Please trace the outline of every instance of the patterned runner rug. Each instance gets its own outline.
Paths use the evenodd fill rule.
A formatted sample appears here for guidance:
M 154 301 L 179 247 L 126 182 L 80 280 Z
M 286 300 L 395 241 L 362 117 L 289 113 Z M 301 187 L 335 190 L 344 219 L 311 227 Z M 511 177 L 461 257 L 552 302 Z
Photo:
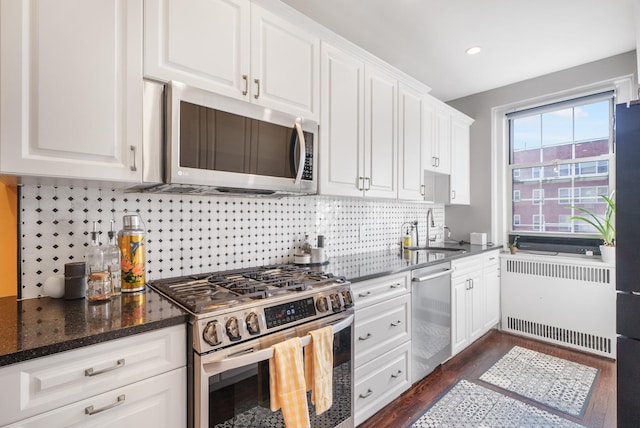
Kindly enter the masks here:
M 486 428 L 490 427 L 501 428 L 520 428 L 525 427 L 548 428 L 578 428 L 583 426 L 540 409 L 466 380 L 461 380 L 455 385 L 412 425 L 412 428 L 451 428 L 470 427 Z
M 481 380 L 574 416 L 582 417 L 598 373 L 598 369 L 517 346 L 515 346 L 479 378 Z

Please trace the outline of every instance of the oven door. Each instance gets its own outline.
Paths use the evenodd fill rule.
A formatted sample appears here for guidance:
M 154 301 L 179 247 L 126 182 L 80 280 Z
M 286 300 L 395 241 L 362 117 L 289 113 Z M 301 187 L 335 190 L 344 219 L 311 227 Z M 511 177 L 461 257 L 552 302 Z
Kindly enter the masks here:
M 297 336 L 303 338 L 303 345 L 309 342 L 305 338 L 308 332 L 332 324 L 334 332 L 333 356 L 334 360 L 333 379 L 333 403 L 330 409 L 317 416 L 308 392 L 309 414 L 312 427 L 333 427 L 350 428 L 354 426 L 353 411 L 353 312 L 349 311 L 279 332 L 254 341 L 211 354 L 196 355 L 194 359 L 194 421 L 196 427 L 285 427 L 281 410 L 273 413 L 270 409 L 269 382 L 269 360 L 273 355 L 271 345 Z

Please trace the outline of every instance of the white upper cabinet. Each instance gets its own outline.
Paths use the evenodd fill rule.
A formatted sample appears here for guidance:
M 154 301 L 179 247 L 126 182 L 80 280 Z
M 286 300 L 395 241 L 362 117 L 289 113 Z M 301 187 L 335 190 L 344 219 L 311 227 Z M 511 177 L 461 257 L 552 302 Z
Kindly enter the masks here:
M 398 83 L 395 78 L 371 66 L 365 66 L 365 151 L 364 188 L 366 196 L 390 198 L 397 198 L 397 112 L 396 108 Z
M 145 48 L 144 71 L 145 76 L 166 81 L 173 80 L 303 117 L 317 120 L 319 115 L 319 38 L 292 24 L 288 21 L 246 0 L 146 0 L 145 5 Z
M 350 55 L 327 44 L 323 44 L 322 55 L 322 75 L 321 90 L 323 101 L 322 106 L 320 138 L 320 193 L 327 195 L 382 197 L 389 198 L 397 198 L 397 193 L 396 112 L 397 80 L 381 71 L 367 65 Z
M 425 147 L 425 119 L 424 98 L 422 93 L 404 84 L 399 84 L 398 118 L 398 133 L 399 137 L 398 146 L 399 171 L 398 188 L 398 198 L 406 200 L 424 200 L 424 184 L 423 163 Z
M 322 48 L 321 91 L 322 98 L 319 157 L 320 174 L 319 190 L 322 195 L 363 196 L 362 181 L 358 179 L 364 175 L 364 63 L 350 55 L 323 42 Z
M 0 112 L 0 171 L 5 174 L 103 180 L 136 183 L 141 180 L 142 111 L 142 0 L 87 0 L 27 1 L 10 0 L 0 2 Z
M 451 173 L 451 187 L 450 204 L 470 204 L 470 128 L 471 120 L 466 117 L 456 115 L 452 115 L 452 121 L 451 132 L 452 136 L 451 140 L 452 146 Z
M 442 103 L 435 108 L 434 134 L 431 147 L 432 161 L 432 167 L 427 169 L 444 174 L 449 174 L 451 170 L 451 114 L 449 110 L 442 107 Z

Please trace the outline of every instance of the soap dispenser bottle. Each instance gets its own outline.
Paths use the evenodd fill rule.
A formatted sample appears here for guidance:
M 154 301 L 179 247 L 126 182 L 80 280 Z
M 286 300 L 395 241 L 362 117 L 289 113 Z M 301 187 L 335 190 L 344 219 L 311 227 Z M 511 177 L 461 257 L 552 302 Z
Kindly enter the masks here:
M 93 228 L 91 234 L 91 241 L 85 254 L 87 283 L 86 298 L 91 302 L 97 302 L 109 300 L 111 297 L 111 282 L 106 261 L 104 255 L 104 251 L 100 244 L 98 237 L 97 222 L 93 222 Z

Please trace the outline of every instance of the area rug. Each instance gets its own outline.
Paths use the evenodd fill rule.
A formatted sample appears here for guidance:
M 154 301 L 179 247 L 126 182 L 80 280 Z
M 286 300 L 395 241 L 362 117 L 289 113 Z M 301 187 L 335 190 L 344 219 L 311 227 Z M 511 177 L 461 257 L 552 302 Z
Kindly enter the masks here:
M 497 386 L 576 417 L 582 417 L 598 373 L 598 369 L 521 347 L 515 346 L 479 378 L 487 383 Z
M 441 398 L 410 427 L 415 428 L 470 428 L 474 427 L 483 428 L 493 427 L 500 428 L 545 427 L 578 428 L 583 426 L 502 394 L 466 380 L 461 380 Z

